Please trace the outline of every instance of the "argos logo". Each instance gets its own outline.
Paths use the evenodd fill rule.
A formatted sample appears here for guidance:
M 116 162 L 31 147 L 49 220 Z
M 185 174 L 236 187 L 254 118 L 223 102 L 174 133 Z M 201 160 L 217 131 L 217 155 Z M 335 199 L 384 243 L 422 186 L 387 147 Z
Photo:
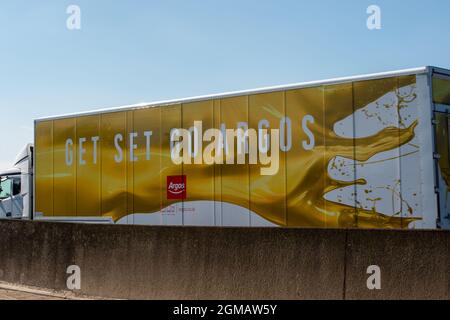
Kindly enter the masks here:
M 167 176 L 167 199 L 186 199 L 186 191 L 187 187 L 186 182 L 186 176 L 184 175 L 180 175 L 178 176 Z

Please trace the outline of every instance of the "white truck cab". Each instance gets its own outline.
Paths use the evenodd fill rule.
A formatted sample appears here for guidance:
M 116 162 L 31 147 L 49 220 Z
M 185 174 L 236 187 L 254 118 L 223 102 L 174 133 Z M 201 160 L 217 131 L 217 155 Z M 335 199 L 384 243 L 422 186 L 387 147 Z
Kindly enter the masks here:
M 25 219 L 29 219 L 32 217 L 33 191 L 33 177 L 32 164 L 33 144 L 29 144 L 24 147 L 17 157 L 12 168 L 4 171 L 0 171 L 0 218 Z

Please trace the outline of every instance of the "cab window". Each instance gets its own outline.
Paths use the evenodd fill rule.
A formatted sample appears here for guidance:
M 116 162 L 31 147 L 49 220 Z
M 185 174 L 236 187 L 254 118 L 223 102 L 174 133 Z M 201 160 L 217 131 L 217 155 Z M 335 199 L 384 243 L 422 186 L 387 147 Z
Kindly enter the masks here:
M 12 184 L 10 179 L 6 177 L 2 177 L 0 183 L 0 199 L 4 199 L 10 197 L 11 195 Z
M 13 196 L 20 195 L 21 191 L 21 178 L 19 177 L 14 177 L 12 180 L 12 194 Z

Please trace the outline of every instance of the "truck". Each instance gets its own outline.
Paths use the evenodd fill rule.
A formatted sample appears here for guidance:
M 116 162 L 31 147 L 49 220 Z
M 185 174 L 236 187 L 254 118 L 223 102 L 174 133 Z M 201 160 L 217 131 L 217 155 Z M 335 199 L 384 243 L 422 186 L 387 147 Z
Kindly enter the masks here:
M 450 70 L 434 67 L 412 69 L 182 99 L 155 102 L 45 118 L 35 120 L 34 143 L 26 146 L 17 158 L 12 169 L 1 172 L 0 217 L 5 218 L 68 222 L 185 226 L 250 227 L 372 228 L 381 229 L 450 229 L 450 165 L 449 160 Z M 236 136 L 227 135 L 235 129 Z

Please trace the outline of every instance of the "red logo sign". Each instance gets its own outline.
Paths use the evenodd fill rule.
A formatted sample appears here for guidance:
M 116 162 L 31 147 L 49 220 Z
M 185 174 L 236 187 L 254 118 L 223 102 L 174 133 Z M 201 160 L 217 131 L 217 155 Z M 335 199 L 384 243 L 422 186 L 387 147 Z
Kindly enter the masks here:
M 182 175 L 178 176 L 167 176 L 167 199 L 186 199 L 186 177 L 185 175 Z

